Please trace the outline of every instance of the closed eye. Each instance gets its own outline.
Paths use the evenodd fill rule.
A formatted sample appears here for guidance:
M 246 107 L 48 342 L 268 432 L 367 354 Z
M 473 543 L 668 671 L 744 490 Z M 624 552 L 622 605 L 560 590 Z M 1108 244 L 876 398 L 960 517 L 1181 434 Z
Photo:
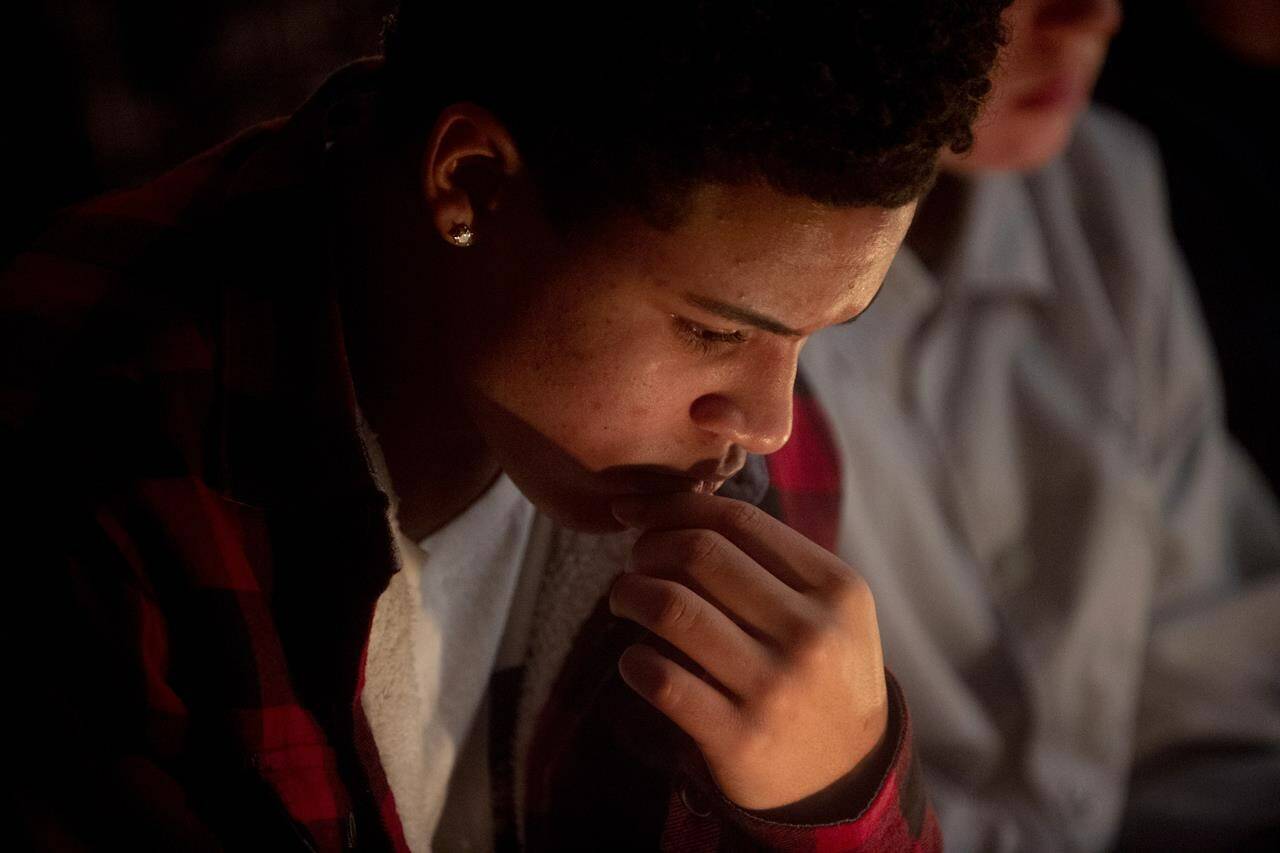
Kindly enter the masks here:
M 718 348 L 740 344 L 749 339 L 747 333 L 742 330 L 719 330 L 711 329 L 685 318 L 672 314 L 671 316 L 678 336 L 691 347 L 702 353 L 709 353 Z

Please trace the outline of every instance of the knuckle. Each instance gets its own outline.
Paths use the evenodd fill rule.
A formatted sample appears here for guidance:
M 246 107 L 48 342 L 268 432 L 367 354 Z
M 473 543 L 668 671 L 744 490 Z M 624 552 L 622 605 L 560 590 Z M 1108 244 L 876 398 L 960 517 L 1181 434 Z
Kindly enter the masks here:
M 821 624 L 814 614 L 807 611 L 789 611 L 781 617 L 780 633 L 782 642 L 789 646 L 800 646 L 812 641 L 813 637 L 821 631 Z
M 681 687 L 672 670 L 672 664 L 650 645 L 634 645 L 623 651 L 619 665 L 625 678 L 639 694 L 658 707 L 668 710 L 681 706 L 686 700 L 686 690 Z
M 769 665 L 761 668 L 752 673 L 748 686 L 748 695 L 767 702 L 771 696 L 783 687 L 787 674 L 781 660 L 776 658 L 771 658 Z
M 676 680 L 668 670 L 664 669 L 655 675 L 652 690 L 651 698 L 655 705 L 669 711 L 677 709 L 683 706 L 685 699 L 685 693 Z
M 726 542 L 723 536 L 706 528 L 674 531 L 645 532 L 632 548 L 631 566 L 646 573 L 661 577 L 668 577 L 690 567 L 701 566 L 714 566 L 721 560 Z
M 833 606 L 839 613 L 851 616 L 860 616 L 874 611 L 874 597 L 870 587 L 862 576 L 850 569 L 846 568 L 834 576 L 830 584 L 830 599 Z
M 830 630 L 812 632 L 794 647 L 791 656 L 793 666 L 800 672 L 828 672 L 839 663 L 840 649 L 834 631 Z
M 784 678 L 775 682 L 773 688 L 762 695 L 758 704 L 757 717 L 762 721 L 794 720 L 797 710 L 790 684 L 790 679 Z
M 758 709 L 753 713 L 745 716 L 742 725 L 733 733 L 732 752 L 737 756 L 756 757 L 774 754 L 776 750 L 776 742 L 765 715 Z
M 722 513 L 724 523 L 731 529 L 746 533 L 752 532 L 761 524 L 761 511 L 751 504 L 741 501 L 726 499 Z
M 815 673 L 829 673 L 841 668 L 846 664 L 861 633 L 856 624 L 833 612 L 828 612 L 823 615 L 807 618 L 791 637 L 784 654 L 788 675 L 800 678 L 810 677 Z
M 687 565 L 700 565 L 711 564 L 717 561 L 722 548 L 723 538 L 714 532 L 709 530 L 700 529 L 686 532 L 682 538 L 682 555 Z
M 698 620 L 697 610 L 689 596 L 678 587 L 664 587 L 662 592 L 658 594 L 658 603 L 655 621 L 659 628 L 672 632 L 684 632 L 692 629 Z

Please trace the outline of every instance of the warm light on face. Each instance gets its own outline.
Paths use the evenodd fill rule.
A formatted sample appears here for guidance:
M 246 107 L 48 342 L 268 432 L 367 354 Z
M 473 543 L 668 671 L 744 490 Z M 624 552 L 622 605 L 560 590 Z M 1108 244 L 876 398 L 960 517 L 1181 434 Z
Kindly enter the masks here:
M 679 227 L 664 232 L 635 219 L 618 219 L 588 244 L 571 244 L 537 284 L 500 339 L 489 341 L 469 379 L 475 400 L 476 419 L 504 469 L 537 504 L 563 522 L 578 527 L 611 527 L 607 496 L 633 492 L 714 490 L 743 464 L 746 453 L 770 453 L 790 436 L 791 394 L 799 352 L 808 334 L 858 315 L 874 297 L 910 220 L 912 209 L 832 209 L 762 187 L 704 187 Z

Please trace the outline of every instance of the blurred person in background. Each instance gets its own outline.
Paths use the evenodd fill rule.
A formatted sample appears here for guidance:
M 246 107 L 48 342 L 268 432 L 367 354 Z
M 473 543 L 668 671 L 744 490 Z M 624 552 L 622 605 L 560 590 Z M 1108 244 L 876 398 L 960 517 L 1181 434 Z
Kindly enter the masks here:
M 814 330 L 856 317 L 874 297 L 943 149 L 964 151 L 998 43 L 1001 2 L 708 2 L 510 4 L 483 17 L 464 5 L 404 2 L 386 35 L 386 55 L 340 69 L 293 116 L 257 126 L 151 182 L 60 213 L 0 278 L 0 445 L 6 477 L 14 699 L 22 841 L 42 848 L 157 849 L 937 849 L 941 842 L 914 763 L 906 701 L 883 667 L 872 599 L 854 569 L 745 502 L 712 494 L 736 485 L 750 453 L 769 453 L 787 440 L 798 351 Z
M 1099 84 L 1099 97 L 1148 127 L 1157 142 L 1168 181 L 1173 230 L 1189 266 L 1222 372 L 1228 426 L 1257 462 L 1275 494 L 1280 494 L 1280 411 L 1271 400 L 1280 372 L 1280 338 L 1275 317 L 1280 316 L 1280 280 L 1273 242 L 1280 219 L 1280 126 L 1275 105 L 1280 102 L 1280 3 L 1270 0 L 1132 0 L 1126 4 L 1126 21 L 1113 46 Z
M 792 441 L 770 459 L 774 511 L 863 572 L 875 594 L 887 661 L 911 695 L 922 759 L 948 845 L 957 850 L 1275 849 L 1280 808 L 1280 513 L 1258 470 L 1227 434 L 1218 376 L 1191 282 L 1171 235 L 1159 161 L 1150 139 L 1129 122 L 1088 102 L 1121 10 L 1111 0 L 1016 0 L 1005 15 L 1010 33 L 971 152 L 944 157 L 944 174 L 926 199 L 874 305 L 854 325 L 817 334 L 802 355 Z

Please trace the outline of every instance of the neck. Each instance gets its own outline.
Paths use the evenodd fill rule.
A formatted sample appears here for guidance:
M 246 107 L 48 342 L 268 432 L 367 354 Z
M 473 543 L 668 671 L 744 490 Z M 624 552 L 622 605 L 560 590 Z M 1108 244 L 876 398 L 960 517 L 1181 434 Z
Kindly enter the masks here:
M 401 530 L 416 542 L 448 523 L 481 495 L 500 470 L 471 417 L 453 364 L 452 349 L 440 319 L 440 294 L 457 285 L 458 271 L 445 253 L 442 241 L 428 239 L 435 233 L 413 192 L 418 182 L 409 157 L 377 151 L 362 157 L 358 151 L 336 166 L 334 242 L 348 352 L 359 404 L 377 437 L 399 502 L 398 519 Z

